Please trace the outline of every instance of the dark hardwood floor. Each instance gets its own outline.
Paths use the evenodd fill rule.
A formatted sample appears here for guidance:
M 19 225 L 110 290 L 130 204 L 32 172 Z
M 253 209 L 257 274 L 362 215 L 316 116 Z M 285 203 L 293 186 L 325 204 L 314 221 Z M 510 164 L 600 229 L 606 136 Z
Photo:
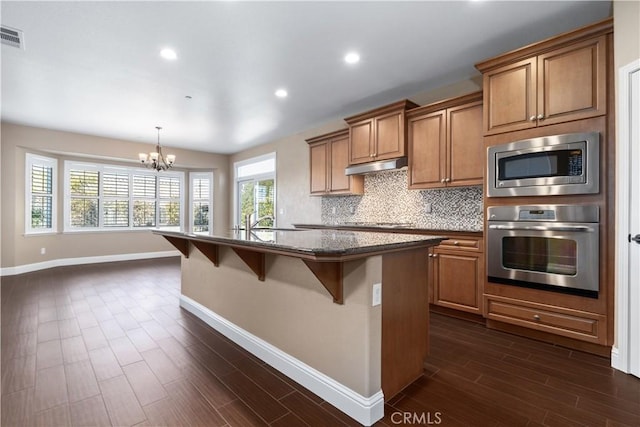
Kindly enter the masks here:
M 138 426 L 321 426 L 358 425 L 353 420 L 234 344 L 179 307 L 179 262 L 176 258 L 61 268 L 2 278 L 1 298 L 2 320 L 2 426 L 92 426 L 97 425 Z M 640 379 L 612 370 L 607 359 L 487 329 L 481 325 L 432 314 L 430 352 L 424 376 L 387 404 L 381 426 L 424 424 L 451 426 L 640 426 Z

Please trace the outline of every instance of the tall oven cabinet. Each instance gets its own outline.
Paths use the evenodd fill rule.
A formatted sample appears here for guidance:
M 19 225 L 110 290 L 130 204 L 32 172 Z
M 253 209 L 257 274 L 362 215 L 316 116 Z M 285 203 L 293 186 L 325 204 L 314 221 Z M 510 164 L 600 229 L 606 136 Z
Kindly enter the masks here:
M 507 146 L 514 142 L 574 134 L 590 134 L 599 136 L 599 144 L 589 144 L 599 159 L 590 168 L 598 171 L 598 182 L 593 191 L 563 192 L 556 188 L 528 193 L 521 191 L 505 192 L 499 195 L 490 191 L 489 174 L 485 173 L 483 198 L 485 229 L 485 254 L 492 277 L 484 276 L 483 313 L 488 327 L 522 335 L 605 356 L 610 356 L 614 337 L 613 313 L 614 305 L 614 237 L 615 233 L 614 212 L 615 201 L 614 162 L 615 158 L 613 54 L 613 18 L 608 19 L 535 43 L 476 64 L 476 68 L 483 73 L 483 121 L 485 160 L 488 164 L 487 150 L 500 145 Z M 490 247 L 504 247 L 505 241 L 489 243 L 491 239 L 489 215 L 494 207 L 534 206 L 532 212 L 542 211 L 542 206 L 566 206 L 580 207 L 594 205 L 599 213 L 597 228 L 599 247 L 587 250 L 589 262 L 598 263 L 597 291 L 584 293 L 515 280 L 512 276 L 505 280 L 495 279 L 495 269 L 496 258 L 501 256 Z M 554 260 L 543 260 L 549 269 L 557 264 Z M 511 267 L 503 263 L 504 270 Z

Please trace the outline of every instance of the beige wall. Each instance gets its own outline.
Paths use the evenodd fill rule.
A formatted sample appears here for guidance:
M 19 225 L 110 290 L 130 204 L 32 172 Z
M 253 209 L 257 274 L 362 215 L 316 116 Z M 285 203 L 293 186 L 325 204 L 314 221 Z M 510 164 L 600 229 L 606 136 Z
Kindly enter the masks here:
M 478 74 L 469 80 L 465 80 L 431 90 L 420 92 L 408 98 L 419 105 L 425 105 L 443 100 L 460 96 L 482 90 L 482 75 L 478 73 Z
M 273 152 L 276 153 L 277 170 L 276 174 L 276 208 L 277 226 L 282 227 L 288 227 L 295 223 L 319 223 L 321 219 L 321 198 L 317 196 L 310 196 L 309 191 L 310 180 L 309 155 L 308 145 L 304 140 L 320 135 L 334 131 L 347 128 L 347 124 L 340 118 L 325 124 L 273 142 L 249 149 L 232 155 L 229 163 L 230 179 L 229 193 L 231 197 L 229 208 L 229 216 L 233 226 L 234 205 L 233 201 L 234 185 L 233 179 L 234 163 L 253 157 Z M 482 90 L 482 80 L 480 74 L 476 78 L 460 82 L 434 90 L 421 92 L 407 98 L 421 105 Z M 361 111 L 354 111 L 354 115 Z
M 623 1 L 613 1 L 614 30 L 614 53 L 615 59 L 616 81 L 617 83 L 617 70 L 621 67 L 631 62 L 640 58 L 640 1 L 636 0 L 631 1 L 627 0 Z
M 258 281 L 256 276 L 229 247 L 219 246 L 219 267 L 215 267 L 198 249 L 191 251 L 189 258 L 182 257 L 182 294 L 198 302 L 229 321 L 366 397 L 370 397 L 381 389 L 381 306 L 371 307 L 372 292 L 370 284 L 382 281 L 382 256 L 376 256 L 343 263 L 344 305 L 335 304 L 330 295 L 300 259 L 286 256 L 266 254 L 266 277 L 264 282 Z
M 2 214 L 3 202 L 2 204 L 3 196 L 3 189 L 2 185 L 3 181 L 3 176 L 2 170 L 4 169 L 2 166 L 2 154 L 3 148 L 1 126 L 0 129 L 0 268 L 3 266 L 2 262 L 3 258 L 2 253 L 2 248 L 4 240 L 3 235 L 2 229 L 3 229 L 2 225 L 3 223 Z M 2 280 L 2 276 L 0 274 L 0 285 Z
M 52 235 L 24 236 L 24 160 L 26 152 L 35 152 L 59 158 L 59 173 L 62 180 L 63 160 L 78 159 L 133 165 L 137 153 L 150 150 L 147 144 L 25 126 L 8 123 L 1 123 L 1 171 L 0 176 L 2 200 L 0 211 L 1 224 L 0 267 L 15 267 L 57 259 L 170 250 L 171 246 L 146 232 L 96 233 L 60 233 Z M 233 163 L 244 159 L 276 151 L 277 161 L 277 189 L 276 212 L 278 226 L 287 227 L 296 222 L 306 223 L 321 222 L 321 198 L 309 196 L 309 169 L 308 146 L 305 139 L 347 127 L 346 123 L 340 118 L 300 133 L 229 156 L 187 150 L 171 149 L 179 157 L 177 166 L 199 170 L 214 169 L 214 220 L 216 232 L 223 232 L 233 225 Z M 421 105 L 481 89 L 479 79 L 473 79 L 408 97 Z M 58 231 L 62 230 L 62 186 L 59 185 Z M 46 248 L 46 255 L 39 254 L 42 247 Z
M 7 123 L 1 123 L 2 148 L 1 189 L 2 199 L 1 214 L 2 252 L 1 268 L 16 267 L 58 259 L 165 251 L 174 249 L 167 242 L 147 231 L 71 233 L 63 233 L 63 161 L 67 159 L 78 159 L 132 166 L 138 164 L 128 160 L 136 159 L 138 152 L 148 151 L 152 147 L 147 144 L 25 126 Z M 58 158 L 58 234 L 24 236 L 25 206 L 24 194 L 25 174 L 25 155 L 28 151 Z M 214 171 L 214 224 L 216 232 L 228 229 L 228 156 L 177 149 L 170 150 L 177 155 L 177 167 Z M 46 247 L 46 255 L 41 255 L 39 250 Z
M 303 222 L 320 222 L 321 198 L 309 196 L 309 152 L 305 139 L 347 127 L 343 121 L 335 121 L 313 129 L 299 133 L 279 140 L 246 150 L 231 156 L 229 163 L 230 179 L 229 192 L 231 196 L 229 207 L 229 216 L 233 226 L 234 205 L 233 201 L 234 187 L 233 177 L 234 171 L 234 163 L 253 157 L 273 152 L 276 152 L 276 217 L 278 227 L 289 227 L 292 223 Z

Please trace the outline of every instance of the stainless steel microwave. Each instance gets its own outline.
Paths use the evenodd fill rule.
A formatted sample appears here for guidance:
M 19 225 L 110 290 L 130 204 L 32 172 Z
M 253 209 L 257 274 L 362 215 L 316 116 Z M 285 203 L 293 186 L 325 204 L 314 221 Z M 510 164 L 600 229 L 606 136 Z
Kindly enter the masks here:
M 557 135 L 524 140 L 488 148 L 487 193 L 488 197 L 529 196 L 573 194 L 590 194 L 599 192 L 599 151 L 600 136 L 598 132 Z

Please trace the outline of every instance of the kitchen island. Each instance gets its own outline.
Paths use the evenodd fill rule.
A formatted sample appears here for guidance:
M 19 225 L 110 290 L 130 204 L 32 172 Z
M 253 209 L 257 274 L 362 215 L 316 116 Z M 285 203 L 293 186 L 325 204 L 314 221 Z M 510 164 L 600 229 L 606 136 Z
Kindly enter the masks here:
M 218 331 L 363 424 L 370 425 L 383 416 L 384 403 L 421 375 L 428 347 L 428 315 L 427 250 L 444 239 L 438 236 L 334 230 L 272 230 L 237 231 L 215 236 L 162 231 L 153 232 L 169 240 L 182 254 L 181 306 L 199 317 Z M 375 290 L 381 284 L 381 294 Z

